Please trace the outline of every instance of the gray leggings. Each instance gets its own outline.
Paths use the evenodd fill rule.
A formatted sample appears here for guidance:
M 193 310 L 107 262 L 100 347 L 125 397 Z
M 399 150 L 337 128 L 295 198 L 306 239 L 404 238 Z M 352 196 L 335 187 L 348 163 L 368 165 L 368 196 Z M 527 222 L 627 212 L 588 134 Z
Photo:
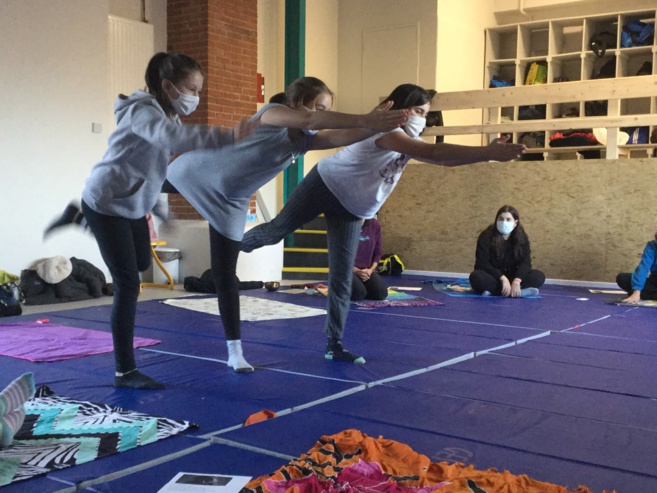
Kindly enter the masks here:
M 246 233 L 242 241 L 242 250 L 248 252 L 266 245 L 276 244 L 289 234 L 324 212 L 326 218 L 329 262 L 329 292 L 325 333 L 330 337 L 341 339 L 343 335 L 349 308 L 352 284 L 352 275 L 361 227 L 361 219 L 348 212 L 323 182 L 315 166 L 295 189 L 282 210 L 272 221 L 253 228 Z

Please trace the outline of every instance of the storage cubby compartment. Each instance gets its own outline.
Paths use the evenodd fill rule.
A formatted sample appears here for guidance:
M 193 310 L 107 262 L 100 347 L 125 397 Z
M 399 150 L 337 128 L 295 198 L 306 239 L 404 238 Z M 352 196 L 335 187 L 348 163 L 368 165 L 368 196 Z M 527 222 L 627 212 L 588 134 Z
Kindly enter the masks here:
M 583 116 L 608 116 L 609 113 L 608 102 L 607 100 L 593 100 L 582 102 L 581 111 L 583 106 Z
M 632 47 L 647 46 L 651 46 L 655 45 L 654 27 L 655 23 L 655 11 L 647 11 L 645 12 L 638 12 L 627 14 L 622 14 L 620 17 L 620 26 L 621 32 L 619 45 L 621 49 L 627 49 Z M 653 34 L 648 38 L 642 42 L 637 39 L 633 40 L 636 42 L 631 43 L 629 37 L 624 40 L 622 32 L 626 30 L 626 26 L 634 22 L 639 22 L 647 24 L 653 23 Z M 636 34 L 640 37 L 640 32 Z
M 582 19 L 571 19 L 551 22 L 550 26 L 551 34 L 550 38 L 551 42 L 549 53 L 552 55 L 558 55 L 579 53 L 586 49 L 583 42 L 584 24 Z
M 488 60 L 505 60 L 517 58 L 518 30 L 517 26 L 513 26 L 511 27 L 491 29 L 488 30 L 487 43 Z
M 651 111 L 651 98 L 632 98 L 621 100 L 621 104 L 620 109 L 621 115 L 628 115 L 649 114 Z
M 573 54 L 557 56 L 552 57 L 549 74 L 549 82 L 561 82 L 582 80 L 582 61 L 581 56 L 579 53 Z
M 542 23 L 535 23 L 523 26 L 520 26 L 519 58 L 544 57 L 548 55 L 549 41 L 549 23 L 544 22 Z
M 504 107 L 500 109 L 500 112 L 501 122 L 508 121 L 515 121 L 517 117 L 516 113 L 515 112 L 515 107 Z
M 549 105 L 549 109 L 548 118 L 566 118 L 579 117 L 581 110 L 581 105 L 579 101 L 569 103 L 561 103 L 553 104 Z
M 633 48 L 629 48 L 622 50 L 618 58 L 619 62 L 618 73 L 618 77 L 627 77 L 645 75 L 652 75 L 654 72 L 654 58 L 651 46 L 647 47 Z
M 593 53 L 592 42 L 597 41 L 595 48 L 598 52 L 606 54 L 612 54 L 619 45 L 619 27 L 618 29 L 619 17 L 617 14 L 612 16 L 600 16 L 586 19 L 585 24 L 585 49 Z
M 529 84 L 546 83 L 549 81 L 550 73 L 549 67 L 545 58 L 532 58 L 530 59 L 519 60 L 518 67 L 518 74 L 521 80 L 516 80 L 516 85 L 526 85 L 528 77 L 533 80 L 540 80 L 544 82 L 534 82 Z M 539 71 L 534 74 L 530 73 L 534 70 Z
M 585 54 L 583 61 L 582 74 L 582 80 L 605 78 L 615 78 L 618 72 L 618 63 L 615 55 L 607 56 L 600 58 L 590 52 Z
M 488 64 L 487 77 L 487 84 L 490 85 L 491 80 L 495 77 L 500 80 L 508 82 L 511 85 L 517 85 L 516 76 L 516 66 L 515 62 L 500 63 L 496 62 L 492 62 Z

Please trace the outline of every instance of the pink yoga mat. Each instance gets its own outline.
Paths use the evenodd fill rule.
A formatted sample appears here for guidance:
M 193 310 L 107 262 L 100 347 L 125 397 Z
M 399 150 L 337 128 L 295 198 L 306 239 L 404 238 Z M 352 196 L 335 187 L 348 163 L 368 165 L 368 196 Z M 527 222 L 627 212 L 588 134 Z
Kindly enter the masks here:
M 28 323 L 0 324 L 0 355 L 23 359 L 34 362 L 58 361 L 92 355 L 113 352 L 112 333 L 48 323 Z M 156 345 L 162 342 L 158 340 L 134 337 L 134 348 Z

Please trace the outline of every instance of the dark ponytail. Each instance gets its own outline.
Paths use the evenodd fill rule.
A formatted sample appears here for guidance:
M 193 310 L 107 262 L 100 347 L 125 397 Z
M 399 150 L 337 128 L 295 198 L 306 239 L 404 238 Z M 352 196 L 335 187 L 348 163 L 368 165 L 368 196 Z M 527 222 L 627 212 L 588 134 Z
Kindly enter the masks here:
M 165 79 L 175 84 L 186 78 L 191 74 L 197 72 L 203 74 L 202 68 L 198 62 L 192 58 L 181 53 L 171 53 L 159 52 L 152 57 L 148 64 L 145 75 L 145 81 L 149 93 L 155 96 L 157 100 L 167 114 L 171 117 L 175 112 L 168 97 L 162 88 L 162 81 Z
M 403 84 L 396 87 L 383 103 L 393 101 L 393 106 L 389 109 L 394 110 L 407 109 L 416 106 L 421 106 L 431 102 L 431 98 L 427 91 L 421 87 L 413 84 Z

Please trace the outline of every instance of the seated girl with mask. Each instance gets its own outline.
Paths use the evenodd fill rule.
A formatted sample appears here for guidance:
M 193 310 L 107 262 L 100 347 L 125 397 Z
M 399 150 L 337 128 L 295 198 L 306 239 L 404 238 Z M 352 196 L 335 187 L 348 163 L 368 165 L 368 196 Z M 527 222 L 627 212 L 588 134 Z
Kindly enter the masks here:
M 521 224 L 518 211 L 511 206 L 505 205 L 498 210 L 495 221 L 480 233 L 477 243 L 475 269 L 470 275 L 470 283 L 474 292 L 478 294 L 511 297 L 518 297 L 538 295 L 540 287 L 545 283 L 545 274 L 538 270 L 532 269 L 531 260 L 530 242 Z

